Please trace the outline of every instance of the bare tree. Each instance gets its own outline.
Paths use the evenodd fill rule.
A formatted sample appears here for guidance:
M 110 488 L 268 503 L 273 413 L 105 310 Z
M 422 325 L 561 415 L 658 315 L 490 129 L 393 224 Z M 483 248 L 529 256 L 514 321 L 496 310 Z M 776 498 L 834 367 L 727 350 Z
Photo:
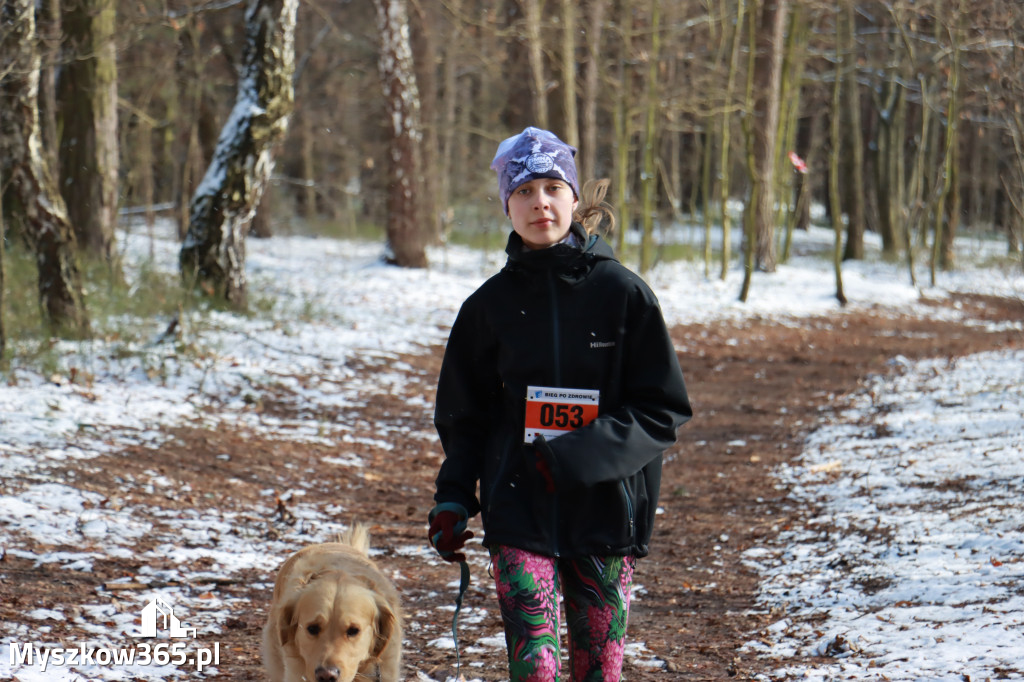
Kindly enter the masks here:
M 746 246 L 754 251 L 756 269 L 772 273 L 776 266 L 774 230 L 774 212 L 776 173 L 777 138 L 781 105 L 781 90 L 785 29 L 788 23 L 789 7 L 788 0 L 760 0 L 760 23 L 756 38 L 757 52 L 754 64 L 754 107 L 751 134 L 753 196 L 747 210 L 752 212 L 755 243 Z
M 408 34 L 409 22 L 404 0 L 376 0 L 379 31 L 381 40 L 379 67 L 390 124 L 391 139 L 388 160 L 390 180 L 388 200 L 387 234 L 390 260 L 397 265 L 405 267 L 425 267 L 427 263 L 425 247 L 429 228 L 421 207 L 423 190 L 421 144 L 423 138 L 420 117 L 420 102 Z
M 544 0 L 519 0 L 525 15 L 525 29 L 530 71 L 530 82 L 533 105 L 534 125 L 545 129 L 549 127 L 549 115 L 547 101 L 548 88 L 546 72 L 544 65 L 544 45 L 541 30 L 543 18 Z
M 596 178 L 597 169 L 598 133 L 598 107 L 600 91 L 602 63 L 601 59 L 603 26 L 607 4 L 607 0 L 590 0 L 588 5 L 589 11 L 586 35 L 587 57 L 583 89 L 582 108 L 582 146 L 580 164 L 581 176 L 588 179 Z
M 626 2 L 624 7 L 620 8 L 619 17 L 618 55 L 616 71 L 613 119 L 615 156 L 615 185 L 616 198 L 613 203 L 618 214 L 616 222 L 620 226 L 615 237 L 616 249 L 620 254 L 624 252 L 626 244 L 626 236 L 631 224 L 632 216 L 629 185 L 633 111 L 631 107 L 633 99 L 632 95 L 633 73 L 629 64 L 632 57 L 634 35 L 633 18 L 631 9 Z
M 6 347 L 6 334 L 4 320 L 6 283 L 5 282 L 6 275 L 5 266 L 5 247 L 6 235 L 4 225 L 3 209 L 0 209 L 0 364 L 4 359 Z M 0 197 L 2 197 L 4 184 L 3 167 L 0 163 Z
M 626 239 L 642 215 L 652 13 L 661 11 L 662 53 L 655 78 L 660 92 L 651 111 L 655 115 L 653 156 L 650 157 L 660 183 L 651 194 L 656 227 L 671 203 L 677 220 L 681 211 L 705 211 L 705 246 L 723 244 L 722 275 L 736 264 L 729 233 L 739 229 L 718 207 L 748 193 L 770 164 L 776 173 L 770 189 L 777 199 L 759 214 L 762 228 L 772 229 L 751 241 L 759 249 L 780 245 L 776 206 L 788 206 L 786 150 L 797 149 L 813 171 L 799 177 L 798 221 L 808 225 L 810 202 L 829 206 L 826 175 L 837 10 L 845 12 L 846 4 L 788 2 L 790 13 L 780 15 L 780 0 L 407 0 L 419 109 L 421 172 L 412 182 L 420 196 L 436 196 L 446 224 L 501 230 L 493 212 L 479 210 L 494 198 L 484 159 L 503 135 L 528 124 L 555 126 L 572 142 L 572 124 L 578 116 L 581 176 L 614 176 L 614 204 L 623 214 L 617 248 L 631 250 Z M 882 229 L 887 257 L 907 249 L 903 227 L 911 225 L 911 244 L 919 253 L 930 244 L 945 178 L 943 233 L 959 194 L 970 228 L 1004 229 L 1008 210 L 1021 194 L 1005 182 L 1017 157 L 1002 121 L 1020 98 L 998 97 L 1001 81 L 1019 75 L 1021 4 L 1015 0 L 893 0 L 883 3 L 853 2 L 857 31 L 846 63 L 840 112 L 844 142 L 839 179 L 842 213 L 854 216 L 862 203 L 868 229 Z M 412 205 L 393 175 L 391 106 L 380 95 L 379 3 L 302 3 L 300 23 L 312 27 L 295 38 L 309 60 L 298 83 L 301 112 L 289 140 L 278 152 L 281 182 L 278 211 L 317 206 L 327 219 L 383 227 L 389 204 L 406 211 Z M 141 198 L 151 183 L 155 201 L 168 204 L 177 196 L 174 189 L 200 174 L 181 172 L 184 160 L 204 170 L 211 159 L 220 123 L 230 110 L 242 31 L 232 30 L 244 8 L 239 2 L 175 1 L 180 10 L 157 17 L 150 2 L 119 5 L 120 25 L 127 28 L 119 67 L 123 141 L 150 140 L 151 154 L 130 152 L 131 196 Z M 742 127 L 769 112 L 763 97 L 756 109 L 744 99 L 744 82 L 756 74 L 759 94 L 779 48 L 774 28 L 783 27 L 791 48 L 784 52 L 779 124 L 762 127 L 776 152 L 761 157 L 757 168 L 743 167 Z M 954 48 L 960 60 L 958 142 L 949 148 L 952 175 L 945 173 L 946 130 Z M 753 268 L 770 269 L 770 253 L 751 251 Z M 418 192 L 425 171 L 440 180 L 435 191 Z M 704 249 L 708 276 L 718 276 L 713 249 Z M 152 164 L 152 183 L 136 167 Z
M 658 130 L 657 124 L 660 111 L 659 63 L 661 47 L 661 3 L 657 1 L 651 3 L 650 31 L 651 39 L 649 47 L 647 81 L 646 85 L 647 91 L 645 114 L 644 143 L 642 155 L 642 170 L 641 185 L 642 189 L 641 212 L 642 229 L 639 270 L 643 274 L 653 266 L 653 240 L 655 204 L 655 189 L 657 184 L 656 161 Z
M 62 38 L 61 15 L 61 0 L 40 0 L 37 5 L 36 16 L 36 30 L 40 40 L 41 58 L 39 93 L 40 138 L 44 151 L 53 170 L 58 168 L 57 152 L 59 144 L 57 133 L 57 119 L 58 105 L 56 99 L 56 87 L 57 75 L 60 68 L 60 46 Z
M 865 142 L 862 121 L 859 83 L 857 76 L 856 49 L 856 17 L 854 3 L 847 0 L 838 12 L 842 17 L 837 17 L 837 24 L 844 27 L 844 34 L 837 37 L 838 44 L 844 46 L 843 57 L 846 68 L 842 71 L 843 103 L 833 109 L 833 115 L 842 117 L 848 123 L 843 126 L 843 137 L 841 157 L 845 163 L 846 179 L 843 205 L 848 215 L 847 234 L 843 258 L 847 260 L 862 260 L 865 252 L 864 240 L 866 227 L 866 199 L 864 178 Z
M 34 251 L 38 268 L 38 290 L 44 318 L 55 332 L 67 332 L 77 335 L 87 333 L 89 327 L 79 275 L 74 258 L 74 236 L 69 224 L 64 203 L 58 191 L 47 159 L 42 153 L 38 104 L 40 64 L 34 17 L 35 3 L 31 0 L 3 0 L 0 7 L 0 109 L 4 112 L 0 120 L 0 176 L 7 184 L 3 186 L 4 203 Z
M 959 167 L 960 163 L 960 128 L 959 124 L 962 96 L 962 61 L 961 50 L 963 41 L 964 3 L 960 1 L 957 7 L 948 30 L 951 48 L 947 104 L 945 115 L 946 122 L 942 182 L 936 210 L 931 275 L 932 285 L 935 286 L 935 271 L 953 269 L 955 256 L 953 245 L 960 217 Z
M 438 169 L 440 161 L 439 125 L 437 75 L 438 53 L 438 19 L 426 11 L 423 2 L 414 2 L 410 35 L 413 58 L 414 73 L 420 104 L 420 150 L 421 169 Z M 420 190 L 417 197 L 423 229 L 428 232 L 424 237 L 437 242 L 442 232 L 440 201 L 441 182 L 439 172 L 421 173 Z
M 720 160 L 720 193 L 719 198 L 722 227 L 722 259 L 719 278 L 724 281 L 727 276 L 731 260 L 731 217 L 728 212 L 728 205 L 731 194 L 731 129 L 730 124 L 736 81 L 740 65 L 740 52 L 742 44 L 742 27 L 745 21 L 746 0 L 739 0 L 737 4 L 735 24 L 731 34 L 728 62 L 728 73 L 723 101 L 724 114 L 721 123 Z M 723 29 L 723 42 L 725 32 Z
M 829 167 L 829 197 L 832 214 L 834 236 L 833 259 L 836 287 L 836 297 L 842 306 L 847 303 L 842 277 L 842 238 L 843 230 L 841 201 L 839 188 L 841 145 L 840 107 L 845 65 L 851 58 L 848 41 L 852 43 L 852 29 L 850 25 L 853 16 L 852 12 L 838 7 L 836 15 L 835 63 L 831 105 Z M 846 9 L 851 9 L 853 0 L 846 0 Z
M 221 132 L 213 160 L 191 202 L 189 227 L 179 257 L 182 276 L 187 286 L 198 286 L 208 294 L 222 298 L 235 307 L 244 308 L 247 303 L 245 267 L 245 238 L 273 167 L 272 145 L 284 136 L 293 104 L 294 38 L 297 0 L 251 0 L 245 16 L 246 44 L 235 106 Z
M 60 187 L 66 203 L 70 220 L 80 246 L 109 262 L 113 256 L 118 203 L 118 171 L 117 63 L 114 44 L 116 11 L 115 0 L 78 0 L 65 4 L 62 19 L 64 38 L 64 63 L 58 84 L 60 119 Z
M 576 66 L 576 34 L 578 30 L 576 14 L 576 0 L 561 0 L 562 42 L 561 48 L 562 64 L 562 81 L 560 85 L 562 94 L 565 142 L 576 147 L 580 146 L 577 107 Z

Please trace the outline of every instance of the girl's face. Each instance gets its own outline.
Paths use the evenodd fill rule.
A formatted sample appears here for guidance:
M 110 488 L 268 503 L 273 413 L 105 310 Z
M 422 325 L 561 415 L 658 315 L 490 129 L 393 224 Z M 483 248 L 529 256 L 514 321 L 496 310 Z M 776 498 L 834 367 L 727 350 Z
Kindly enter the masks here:
M 539 249 L 551 246 L 565 238 L 571 225 L 572 217 L 578 203 L 570 186 L 562 180 L 550 178 L 538 178 L 525 183 L 514 190 L 508 200 L 508 212 L 514 230 L 529 249 Z

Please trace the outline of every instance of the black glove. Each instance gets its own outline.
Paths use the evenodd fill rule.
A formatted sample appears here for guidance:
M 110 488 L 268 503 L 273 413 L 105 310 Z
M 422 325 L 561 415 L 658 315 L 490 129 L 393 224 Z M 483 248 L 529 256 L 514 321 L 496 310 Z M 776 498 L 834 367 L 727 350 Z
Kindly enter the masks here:
M 467 530 L 468 518 L 468 512 L 461 504 L 451 502 L 438 504 L 430 513 L 428 517 L 429 526 L 428 539 L 431 544 L 445 561 L 454 562 L 462 562 L 466 561 L 465 553 L 459 552 L 464 546 L 466 541 L 474 536 L 472 531 Z
M 548 493 L 554 493 L 556 489 L 554 477 L 552 471 L 552 465 L 555 461 L 555 456 L 546 439 L 543 435 L 538 435 L 534 441 L 532 469 L 536 471 L 540 479 L 543 483 L 544 490 Z M 528 461 L 528 466 L 532 465 Z

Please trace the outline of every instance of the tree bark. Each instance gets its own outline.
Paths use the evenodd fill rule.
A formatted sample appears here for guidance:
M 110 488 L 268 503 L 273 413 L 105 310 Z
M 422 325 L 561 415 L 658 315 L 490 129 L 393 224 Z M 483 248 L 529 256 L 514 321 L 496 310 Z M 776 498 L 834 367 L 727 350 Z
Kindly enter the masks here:
M 273 167 L 272 146 L 285 135 L 293 105 L 294 37 L 297 0 L 251 0 L 246 12 L 246 43 L 236 103 L 220 135 L 212 161 L 190 204 L 189 228 L 179 256 L 182 277 L 187 286 L 199 287 L 209 295 L 222 298 L 234 307 L 244 308 L 247 303 L 245 264 L 245 238 Z
M 831 208 L 834 235 L 833 254 L 833 265 L 835 274 L 836 296 L 841 305 L 845 305 L 847 301 L 844 290 L 842 275 L 842 237 L 843 233 L 842 210 L 839 183 L 839 175 L 841 148 L 840 108 L 844 66 L 845 60 L 850 57 L 849 52 L 843 48 L 842 36 L 844 32 L 843 25 L 847 15 L 841 15 L 841 7 L 836 16 L 836 47 L 834 77 L 831 106 L 830 128 L 829 173 L 828 195 Z
M 533 105 L 534 125 L 543 129 L 549 129 L 549 115 L 547 103 L 547 80 L 545 74 L 543 45 L 541 33 L 543 0 L 520 0 L 525 16 L 526 26 L 526 36 L 530 73 L 530 82 Z
M 594 180 L 597 176 L 598 133 L 598 106 L 601 80 L 601 52 L 604 18 L 607 4 L 607 0 L 592 0 L 589 4 L 588 28 L 586 37 L 587 51 L 587 62 L 584 78 L 582 104 L 582 147 L 580 155 L 580 165 L 581 177 Z
M 745 303 L 748 299 L 754 271 L 756 267 L 756 243 L 757 235 L 754 208 L 759 201 L 758 195 L 762 188 L 760 184 L 754 181 L 757 175 L 757 162 L 754 150 L 754 129 L 753 113 L 756 109 L 755 94 L 758 23 L 754 5 L 747 14 L 748 25 L 747 46 L 747 70 L 744 99 L 745 114 L 741 121 L 746 142 L 745 159 L 746 170 L 751 181 L 747 203 L 742 214 L 743 228 L 743 278 L 738 300 Z
M 51 169 L 56 172 L 59 168 L 58 151 L 59 143 L 57 131 L 58 106 L 57 99 L 57 74 L 60 66 L 61 20 L 61 0 L 41 0 L 37 6 L 37 33 L 40 39 L 41 55 L 40 86 L 39 84 L 40 132 L 41 143 Z
M 422 3 L 413 2 L 414 12 L 411 32 L 414 76 L 420 106 L 419 125 L 421 133 L 418 146 L 421 162 L 420 169 L 439 169 L 439 152 L 437 78 L 438 54 L 436 28 L 429 13 L 425 12 Z M 418 176 L 420 189 L 417 198 L 423 228 L 428 233 L 424 236 L 433 242 L 440 242 L 442 226 L 440 216 L 440 172 L 427 172 L 421 171 Z
M 751 183 L 757 188 L 747 210 L 752 212 L 755 243 L 749 246 L 755 250 L 755 266 L 764 272 L 774 272 L 776 267 L 774 228 L 775 178 L 777 142 L 781 104 L 780 99 L 784 37 L 789 11 L 788 0 L 763 0 L 757 39 L 757 54 L 754 67 L 754 106 L 752 132 L 754 171 Z
M 112 264 L 114 256 L 118 201 L 119 154 L 117 132 L 117 67 L 114 41 L 116 12 L 115 0 L 78 0 L 65 5 L 62 17 L 65 63 L 61 73 L 59 86 L 61 119 L 59 184 L 79 246 Z
M 629 201 L 630 155 L 631 151 L 630 144 L 632 133 L 630 104 L 631 100 L 632 76 L 629 58 L 632 48 L 633 32 L 632 19 L 629 12 L 623 11 L 619 18 L 620 34 L 617 70 L 618 76 L 613 115 L 613 123 L 615 143 L 615 183 L 616 199 L 614 203 L 617 214 L 618 231 L 615 237 L 616 251 L 623 257 L 626 247 L 626 235 L 631 227 L 632 217 L 631 205 Z
M 645 273 L 653 266 L 654 260 L 653 238 L 655 210 L 655 190 L 657 186 L 656 157 L 658 146 L 657 120 L 660 109 L 658 70 L 660 55 L 660 2 L 654 1 L 651 8 L 651 39 L 648 57 L 647 94 L 645 113 L 644 145 L 642 155 L 643 173 L 641 179 L 642 198 L 641 205 L 642 214 L 641 218 L 642 228 L 639 269 L 641 274 Z
M 855 55 L 856 46 L 854 38 L 855 20 L 853 2 L 845 2 L 842 10 L 845 18 L 841 23 L 844 27 L 843 37 L 837 36 L 838 44 L 844 47 L 844 62 L 847 66 L 842 75 L 845 95 L 845 109 L 848 113 L 848 124 L 845 128 L 844 147 L 848 152 L 846 167 L 848 174 L 845 206 L 848 214 L 847 236 L 843 258 L 849 260 L 862 260 L 865 254 L 864 243 L 866 220 L 866 200 L 864 178 L 864 143 L 859 86 L 856 75 L 857 67 Z
M 452 203 L 452 171 L 454 163 L 458 120 L 459 94 L 459 80 L 457 76 L 457 69 L 462 57 L 461 48 L 463 33 L 461 23 L 455 21 L 444 45 L 444 55 L 442 65 L 442 83 L 444 96 L 439 117 L 440 132 L 439 137 L 440 152 L 439 181 L 439 204 L 441 219 L 442 241 L 446 241 L 452 226 L 454 214 Z M 462 10 L 462 0 L 450 0 L 449 5 L 453 14 L 458 17 Z
M 781 86 L 781 108 L 778 134 L 780 142 L 776 150 L 775 160 L 776 170 L 781 180 L 778 184 L 782 197 L 779 201 L 779 219 L 776 224 L 784 225 L 785 233 L 781 262 L 787 262 L 791 256 L 793 235 L 797 220 L 797 200 L 796 179 L 803 176 L 794 170 L 793 165 L 787 157 L 786 150 L 795 151 L 801 103 L 803 77 L 807 58 L 806 48 L 810 29 L 804 5 L 795 5 L 790 16 L 790 26 L 786 37 Z
M 190 213 L 191 206 L 186 198 L 194 195 L 199 187 L 204 170 L 212 162 L 216 147 L 215 132 L 216 128 L 204 81 L 203 65 L 205 57 L 203 47 L 203 36 L 206 24 L 196 14 L 190 14 L 185 19 L 182 27 L 178 32 L 175 76 L 180 80 L 179 97 L 170 99 L 167 104 L 172 110 L 169 117 L 177 123 L 171 151 L 176 161 L 173 196 L 178 200 L 176 215 L 179 235 L 184 241 L 187 235 L 191 218 Z
M 2 115 L 0 119 L 0 176 L 8 183 L 3 200 L 34 251 L 38 268 L 38 291 L 44 319 L 54 333 L 78 336 L 87 334 L 89 327 L 79 275 L 74 257 L 75 243 L 64 203 L 53 179 L 53 175 L 41 147 L 38 99 L 40 64 L 34 17 L 35 3 L 31 0 L 3 0 L 0 9 L 0 95 Z
M 731 118 L 737 75 L 739 71 L 743 29 L 745 20 L 746 0 L 737 0 L 737 15 L 732 35 L 726 89 L 724 100 L 725 114 L 722 119 L 721 140 L 719 144 L 720 159 L 719 163 L 721 178 L 719 188 L 719 198 L 722 226 L 722 242 L 721 265 L 719 277 L 723 282 L 726 278 L 732 257 L 731 250 L 731 217 L 728 212 L 728 205 L 731 195 L 731 150 L 732 146 L 731 131 Z
M 404 0 L 376 0 L 378 24 L 381 38 L 379 69 L 384 93 L 385 105 L 391 125 L 389 168 L 390 181 L 389 185 L 387 229 L 389 261 L 403 267 L 423 267 L 427 266 L 426 245 L 428 228 L 422 205 L 423 181 L 421 147 L 423 137 L 421 127 L 419 94 L 412 62 L 412 55 L 408 35 L 408 17 Z
M 564 121 L 563 138 L 566 143 L 575 147 L 579 147 L 579 133 L 576 94 L 576 41 L 577 23 L 575 5 L 577 0 L 561 0 L 562 24 L 562 43 L 561 47 L 562 63 L 562 84 L 561 82 Z M 591 176 L 583 175 L 583 179 L 591 179 Z
M 948 100 L 946 112 L 946 134 L 944 140 L 945 152 L 943 162 L 943 184 L 935 217 L 935 246 L 933 253 L 937 268 L 943 270 L 953 269 L 955 262 L 954 242 L 959 222 L 960 206 L 959 178 L 960 144 L 959 122 L 962 96 L 961 87 L 961 45 L 963 41 L 962 30 L 959 25 L 950 29 L 952 48 Z M 963 12 L 957 12 L 956 23 L 962 20 Z M 932 285 L 935 285 L 933 268 Z
M 900 105 L 904 97 L 903 87 L 891 73 L 876 97 L 876 107 L 880 110 L 877 148 L 875 152 L 875 191 L 878 197 L 879 211 L 879 229 L 882 240 L 882 254 L 889 260 L 897 258 L 900 243 L 899 234 L 901 225 L 897 218 L 897 207 L 901 205 L 899 164 L 902 164 L 902 137 L 897 132 L 901 126 L 899 115 L 906 110 Z
M 6 274 L 5 269 L 5 249 L 6 235 L 4 217 L 4 212 L 2 208 L 2 201 L 0 201 L 0 365 L 5 361 L 6 339 L 4 312 L 6 308 L 5 299 L 5 294 L 6 290 L 5 279 Z M 4 187 L 5 178 L 4 173 L 4 165 L 0 162 L 0 188 Z M 4 151 L 2 141 L 0 141 L 0 152 Z M 2 190 L 0 190 L 0 198 L 2 198 Z

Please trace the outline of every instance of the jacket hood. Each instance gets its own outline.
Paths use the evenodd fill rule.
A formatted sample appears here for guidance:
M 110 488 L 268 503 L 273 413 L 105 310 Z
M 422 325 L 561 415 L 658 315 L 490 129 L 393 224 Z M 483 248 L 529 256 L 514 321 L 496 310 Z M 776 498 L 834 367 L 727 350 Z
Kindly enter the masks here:
M 554 270 L 566 281 L 577 281 L 585 277 L 597 262 L 604 260 L 616 261 L 613 250 L 609 244 L 597 235 L 589 235 L 580 223 L 573 222 L 570 229 L 582 246 L 560 243 L 544 249 L 531 250 L 525 246 L 520 236 L 514 231 L 510 234 L 505 251 L 509 257 L 503 270 L 511 272 L 519 270 L 537 271 Z

